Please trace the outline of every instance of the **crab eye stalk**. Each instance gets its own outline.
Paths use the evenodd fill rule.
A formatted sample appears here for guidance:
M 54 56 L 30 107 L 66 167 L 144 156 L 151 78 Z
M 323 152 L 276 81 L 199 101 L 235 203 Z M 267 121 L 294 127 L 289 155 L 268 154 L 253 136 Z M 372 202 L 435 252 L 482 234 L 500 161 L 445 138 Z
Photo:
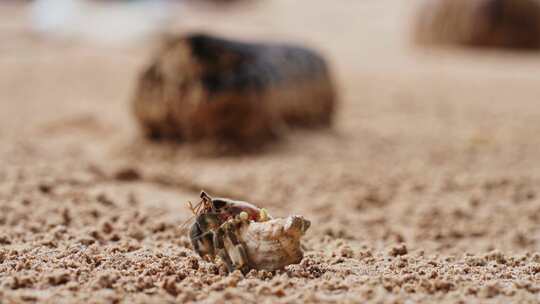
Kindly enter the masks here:
M 200 198 L 206 200 L 211 201 L 212 199 L 205 191 L 201 191 L 200 196 Z

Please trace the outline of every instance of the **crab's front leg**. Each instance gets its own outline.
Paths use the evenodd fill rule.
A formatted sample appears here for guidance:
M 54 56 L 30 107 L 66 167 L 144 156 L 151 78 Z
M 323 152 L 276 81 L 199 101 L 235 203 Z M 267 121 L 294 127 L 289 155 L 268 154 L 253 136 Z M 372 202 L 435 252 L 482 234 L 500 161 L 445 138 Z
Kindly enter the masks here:
M 235 268 L 240 270 L 244 273 L 247 273 L 249 270 L 249 262 L 246 250 L 243 243 L 239 241 L 237 236 L 238 230 L 236 225 L 228 225 L 224 228 L 226 229 L 226 234 L 231 243 L 232 247 L 231 246 L 229 255 L 230 255 L 235 265 Z
M 218 221 L 217 217 L 213 214 L 204 214 L 197 217 L 195 222 L 192 226 L 190 230 L 190 237 L 194 250 L 203 258 L 208 257 L 212 260 L 215 256 L 215 250 L 213 242 L 214 234 L 211 228 L 217 226 Z
M 229 272 L 231 272 L 237 269 L 246 274 L 249 269 L 249 263 L 246 251 L 243 244 L 239 240 L 237 236 L 238 231 L 237 226 L 242 224 L 242 220 L 238 218 L 236 219 L 232 219 L 226 222 L 221 226 L 218 229 L 214 235 L 214 245 L 218 251 L 218 253 L 227 265 Z M 230 245 L 229 249 L 225 245 L 225 239 L 227 239 Z
M 220 226 L 213 235 L 213 244 L 215 249 L 220 257 L 225 263 L 229 272 L 231 272 L 235 269 L 232 261 L 225 247 L 225 230 L 222 224 L 221 228 Z

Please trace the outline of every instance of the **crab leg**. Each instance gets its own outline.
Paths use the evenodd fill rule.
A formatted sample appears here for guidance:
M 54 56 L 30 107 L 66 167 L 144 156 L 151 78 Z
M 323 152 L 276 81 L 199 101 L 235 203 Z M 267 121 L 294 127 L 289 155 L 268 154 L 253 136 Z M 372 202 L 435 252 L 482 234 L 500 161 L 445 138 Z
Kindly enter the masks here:
M 241 242 L 238 241 L 236 226 L 243 221 L 239 218 L 237 219 L 232 219 L 226 222 L 218 228 L 214 234 L 213 243 L 219 255 L 226 264 L 229 272 L 231 272 L 238 269 L 245 273 L 249 268 L 248 260 L 245 248 Z M 225 245 L 225 237 L 232 247 L 228 248 Z
M 223 226 L 219 227 L 213 237 L 213 243 L 220 257 L 225 263 L 227 266 L 229 272 L 235 271 L 234 270 L 234 266 L 232 261 L 225 247 L 224 241 L 225 233 L 225 229 L 224 231 Z
M 235 269 L 239 269 L 243 272 L 246 272 L 249 267 L 247 255 L 246 251 L 244 247 L 238 240 L 236 234 L 237 232 L 234 225 L 226 225 L 225 230 L 226 230 L 226 234 L 232 245 L 231 251 L 232 259 L 235 264 Z

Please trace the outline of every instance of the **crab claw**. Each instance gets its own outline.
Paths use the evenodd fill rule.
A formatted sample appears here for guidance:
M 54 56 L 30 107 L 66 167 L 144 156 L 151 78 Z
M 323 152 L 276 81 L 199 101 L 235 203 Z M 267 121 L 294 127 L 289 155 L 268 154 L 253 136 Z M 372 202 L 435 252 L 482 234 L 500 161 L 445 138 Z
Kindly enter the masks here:
M 291 216 L 287 218 L 284 228 L 285 232 L 291 235 L 301 235 L 305 234 L 305 233 L 310 226 L 310 221 L 305 219 L 304 217 L 295 215 L 296 216 Z
M 268 213 L 266 209 L 265 208 L 261 208 L 259 214 L 259 221 L 262 222 L 268 221 L 270 218 Z
M 249 218 L 249 214 L 247 212 L 243 211 L 239 214 L 240 219 L 243 221 L 247 221 Z

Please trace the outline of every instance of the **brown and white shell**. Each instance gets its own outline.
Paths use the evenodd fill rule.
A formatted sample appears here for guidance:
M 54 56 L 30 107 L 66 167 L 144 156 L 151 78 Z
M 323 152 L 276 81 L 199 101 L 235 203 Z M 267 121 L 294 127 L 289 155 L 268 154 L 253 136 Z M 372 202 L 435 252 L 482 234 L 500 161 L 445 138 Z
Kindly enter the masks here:
M 281 269 L 288 265 L 299 263 L 303 257 L 303 252 L 301 248 L 301 238 L 309 227 L 311 222 L 300 216 L 295 215 L 284 218 L 277 218 L 262 222 L 251 222 L 241 227 L 238 234 L 241 240 L 244 244 L 247 252 L 250 268 L 271 271 Z

